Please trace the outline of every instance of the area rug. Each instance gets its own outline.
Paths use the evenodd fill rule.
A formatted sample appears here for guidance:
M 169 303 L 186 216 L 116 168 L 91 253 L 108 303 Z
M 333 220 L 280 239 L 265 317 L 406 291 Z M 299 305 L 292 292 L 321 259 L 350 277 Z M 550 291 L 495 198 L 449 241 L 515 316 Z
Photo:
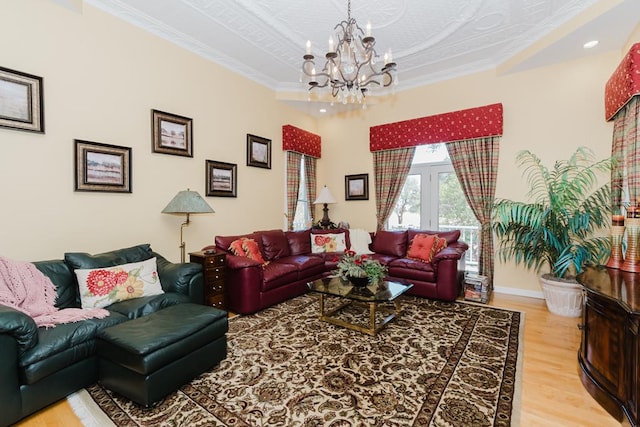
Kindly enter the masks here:
M 406 296 L 400 297 L 404 312 L 374 337 L 319 321 L 317 295 L 306 294 L 253 315 L 232 317 L 228 337 L 228 356 L 219 366 L 197 378 L 150 409 L 144 409 L 96 384 L 70 398 L 70 403 L 86 425 L 105 425 L 107 419 L 116 426 L 319 426 L 344 427 L 369 426 L 519 426 L 519 401 L 521 378 L 523 313 L 499 309 L 479 304 L 447 303 Z M 367 320 L 368 312 L 358 312 L 355 308 L 342 313 L 346 318 Z

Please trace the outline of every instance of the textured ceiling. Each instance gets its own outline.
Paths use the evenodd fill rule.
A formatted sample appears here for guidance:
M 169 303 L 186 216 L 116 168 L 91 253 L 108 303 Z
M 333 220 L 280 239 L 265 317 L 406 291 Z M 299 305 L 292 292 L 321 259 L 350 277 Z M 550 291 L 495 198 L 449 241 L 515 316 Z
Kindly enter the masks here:
M 504 72 L 517 71 L 615 49 L 621 49 L 640 20 L 640 0 L 352 0 L 352 15 L 363 28 L 370 21 L 380 54 L 391 48 L 398 67 L 399 84 L 397 91 L 487 69 L 497 68 Z M 85 2 L 113 14 L 245 76 L 276 91 L 279 99 L 296 103 L 294 93 L 306 91 L 299 82 L 305 40 L 311 40 L 315 57 L 323 57 L 334 26 L 347 17 L 347 0 L 85 0 Z M 582 43 L 595 38 L 601 41 L 596 48 L 585 52 Z

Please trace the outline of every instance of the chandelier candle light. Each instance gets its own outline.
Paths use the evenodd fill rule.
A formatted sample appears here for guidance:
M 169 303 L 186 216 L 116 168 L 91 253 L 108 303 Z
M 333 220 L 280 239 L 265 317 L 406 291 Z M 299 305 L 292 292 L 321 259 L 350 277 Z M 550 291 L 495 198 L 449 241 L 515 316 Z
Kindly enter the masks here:
M 389 87 L 394 81 L 395 65 L 390 48 L 384 55 L 384 60 L 381 66 L 377 65 L 378 55 L 375 49 L 375 39 L 371 34 L 371 23 L 366 24 L 366 34 L 351 15 L 351 1 L 349 0 L 347 20 L 343 20 L 335 26 L 337 41 L 337 45 L 332 35 L 329 39 L 329 49 L 325 55 L 326 61 L 321 71 L 316 71 L 315 57 L 311 52 L 311 42 L 307 40 L 302 71 L 310 91 L 316 88 L 331 87 L 333 97 L 343 104 L 352 103 L 363 103 L 366 95 L 369 91 L 368 85 L 376 85 L 380 87 Z

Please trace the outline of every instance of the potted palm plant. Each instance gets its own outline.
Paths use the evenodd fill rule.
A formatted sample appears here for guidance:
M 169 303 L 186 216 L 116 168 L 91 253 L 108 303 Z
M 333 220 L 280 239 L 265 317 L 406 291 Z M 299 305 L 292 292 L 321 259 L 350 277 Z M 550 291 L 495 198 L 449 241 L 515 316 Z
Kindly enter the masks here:
M 529 185 L 528 202 L 501 199 L 495 203 L 492 220 L 492 227 L 499 241 L 498 256 L 503 261 L 511 259 L 518 265 L 540 272 L 545 265 L 550 271 L 539 278 L 548 308 L 552 313 L 573 317 L 580 316 L 582 311 L 582 288 L 574 279 L 588 263 L 603 263 L 611 250 L 609 238 L 595 235 L 598 230 L 609 225 L 611 215 L 610 184 L 598 185 L 600 174 L 611 170 L 612 159 L 594 160 L 593 152 L 581 146 L 566 160 L 556 161 L 552 169 L 547 168 L 536 155 L 526 149 L 517 155 L 517 164 L 522 169 Z

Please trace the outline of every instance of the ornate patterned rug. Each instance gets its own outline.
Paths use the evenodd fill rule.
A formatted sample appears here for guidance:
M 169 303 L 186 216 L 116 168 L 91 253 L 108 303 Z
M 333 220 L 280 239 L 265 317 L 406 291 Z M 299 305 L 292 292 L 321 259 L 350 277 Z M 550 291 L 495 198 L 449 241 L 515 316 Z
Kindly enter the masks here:
M 96 384 L 70 397 L 70 403 L 86 425 L 151 426 L 311 426 L 349 427 L 364 426 L 507 426 L 519 424 L 519 405 L 524 314 L 475 304 L 447 303 L 406 296 L 401 297 L 404 314 L 390 323 L 374 337 L 323 322 L 318 319 L 317 295 L 309 294 L 291 300 L 253 315 L 232 317 L 228 337 L 228 356 L 219 366 L 197 378 L 150 409 L 144 409 Z M 366 319 L 368 314 L 354 309 L 344 311 L 344 317 Z

